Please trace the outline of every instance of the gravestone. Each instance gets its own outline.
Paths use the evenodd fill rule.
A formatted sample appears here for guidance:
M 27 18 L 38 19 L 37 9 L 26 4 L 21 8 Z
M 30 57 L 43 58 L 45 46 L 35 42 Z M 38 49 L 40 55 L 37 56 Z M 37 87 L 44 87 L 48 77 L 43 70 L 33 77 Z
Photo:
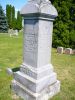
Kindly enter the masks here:
M 72 52 L 72 54 L 75 54 L 75 49 L 73 49 Z
M 14 30 L 14 35 L 18 36 L 18 30 Z
M 20 68 L 20 71 L 14 73 L 14 80 L 12 80 L 12 84 L 11 86 L 15 93 L 22 97 L 25 100 L 47 100 L 56 94 L 60 91 L 60 81 L 57 80 L 57 75 L 54 71 L 53 66 L 51 63 L 51 53 L 52 41 L 53 23 L 54 19 L 58 16 L 57 11 L 54 6 L 53 6 L 49 0 L 29 0 L 27 4 L 23 7 L 21 11 L 21 15 L 23 16 L 24 20 L 24 36 L 23 53 L 23 62 Z
M 70 48 L 66 48 L 65 50 L 65 54 L 72 54 L 72 49 Z
M 57 53 L 63 54 L 64 50 L 63 47 L 57 47 Z
M 8 33 L 10 36 L 10 37 L 14 36 L 18 36 L 18 30 L 9 29 L 8 32 Z

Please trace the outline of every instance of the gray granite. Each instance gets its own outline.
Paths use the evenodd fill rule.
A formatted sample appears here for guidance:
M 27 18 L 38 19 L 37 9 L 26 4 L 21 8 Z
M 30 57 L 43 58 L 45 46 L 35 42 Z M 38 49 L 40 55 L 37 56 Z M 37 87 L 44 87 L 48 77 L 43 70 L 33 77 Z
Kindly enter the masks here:
M 60 91 L 60 83 L 57 79 L 57 75 L 54 71 L 53 67 L 51 63 L 51 55 L 52 41 L 53 25 L 53 21 L 57 15 L 57 11 L 54 6 L 53 6 L 49 0 L 29 0 L 27 4 L 22 8 L 21 13 L 24 18 L 24 28 L 23 51 L 23 62 L 21 66 L 20 67 L 20 71 L 14 73 L 14 79 L 11 86 L 12 90 L 14 90 L 14 92 L 20 96 L 25 100 L 47 100 L 56 94 Z
M 8 74 L 9 75 L 13 75 L 13 73 L 12 69 L 8 68 L 6 69 L 8 70 L 6 70 Z
M 30 0 L 21 10 L 21 14 L 23 15 L 31 13 L 40 13 L 41 15 L 41 13 L 50 15 L 51 16 L 57 17 L 56 16 L 58 15 L 57 11 L 54 6 L 53 6 L 49 0 Z
M 54 83 L 57 81 L 57 77 L 56 73 L 53 73 L 42 78 L 37 80 L 31 77 L 20 72 L 16 72 L 14 76 L 14 79 L 18 82 L 25 86 L 29 89 L 34 92 L 39 92 L 43 90 L 44 87 L 45 89 L 45 87 Z
M 21 84 L 14 80 L 12 82 L 12 86 L 11 86 L 15 93 L 16 93 L 25 100 L 47 100 L 51 98 L 55 95 L 60 92 L 60 81 L 57 80 L 57 82 L 49 86 L 44 89 L 42 89 L 44 90 L 39 93 L 35 93 L 31 91 Z
M 53 66 L 51 64 L 44 66 L 40 68 L 37 68 L 37 69 L 25 64 L 21 65 L 20 71 L 25 74 L 26 74 L 31 77 L 35 79 L 40 79 L 44 77 L 45 76 L 50 75 L 48 74 L 53 73 Z

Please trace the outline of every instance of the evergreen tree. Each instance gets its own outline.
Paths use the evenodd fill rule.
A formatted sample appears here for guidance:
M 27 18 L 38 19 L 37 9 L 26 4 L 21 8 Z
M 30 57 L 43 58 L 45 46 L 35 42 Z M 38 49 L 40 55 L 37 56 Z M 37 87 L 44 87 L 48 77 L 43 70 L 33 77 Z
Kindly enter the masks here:
M 6 5 L 6 14 L 8 23 L 10 30 L 12 27 L 12 6 L 10 5 Z
M 14 18 L 13 23 L 13 29 L 16 30 L 17 28 L 17 20 L 18 19 Z
M 66 47 L 70 47 L 75 48 L 74 46 L 73 46 L 75 42 L 74 41 L 75 39 L 73 38 L 75 35 L 74 36 L 75 32 L 75 1 L 73 0 L 68 0 L 70 1 L 64 0 L 51 0 L 53 4 L 56 8 L 58 12 L 58 16 L 54 22 L 54 26 L 53 39 L 53 47 L 61 46 Z
M 17 20 L 15 17 L 15 7 L 14 6 L 12 7 L 11 5 L 7 5 L 6 8 L 6 14 L 9 26 L 9 28 L 11 28 L 15 30 L 15 29 L 19 30 L 22 29 L 22 18 L 19 11 L 17 13 Z
M 4 33 L 8 31 L 8 26 L 6 18 L 1 5 L 0 6 L 0 34 L 1 32 Z
M 18 31 L 22 29 L 22 18 L 19 11 L 17 13 L 17 23 L 16 27 Z
M 12 10 L 11 14 L 12 13 L 11 17 L 12 19 L 11 18 L 12 22 L 12 27 L 14 30 L 15 26 L 15 22 L 16 24 L 15 20 L 16 22 L 15 17 L 15 7 L 13 5 Z

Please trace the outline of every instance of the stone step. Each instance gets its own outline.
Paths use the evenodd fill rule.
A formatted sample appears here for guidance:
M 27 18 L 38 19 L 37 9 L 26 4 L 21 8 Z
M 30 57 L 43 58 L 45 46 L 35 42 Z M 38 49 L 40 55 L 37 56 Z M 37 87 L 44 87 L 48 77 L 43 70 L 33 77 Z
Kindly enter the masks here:
M 40 92 L 41 91 L 49 85 L 50 85 L 56 82 L 57 80 L 57 76 L 55 72 L 54 74 L 54 72 L 49 75 L 44 77 L 41 79 L 35 80 L 37 79 L 32 78 L 29 76 L 25 74 L 20 72 L 21 71 L 19 71 L 15 73 L 14 78 L 14 79 L 20 83 L 25 86 L 29 89 L 34 92 Z
M 30 66 L 25 64 L 26 65 L 22 65 L 20 69 L 21 72 L 28 75 L 29 76 L 35 79 L 40 79 L 51 74 L 52 72 L 53 74 L 53 66 L 50 64 L 47 65 L 40 68 L 34 68 Z
M 35 93 L 30 90 L 15 80 L 12 81 L 11 89 L 12 87 L 12 91 L 13 89 L 15 93 L 19 95 L 19 96 L 25 100 L 48 100 L 48 99 L 53 97 L 55 95 L 60 91 L 60 81 L 57 80 L 54 84 L 51 85 L 46 88 L 41 92 L 39 93 Z

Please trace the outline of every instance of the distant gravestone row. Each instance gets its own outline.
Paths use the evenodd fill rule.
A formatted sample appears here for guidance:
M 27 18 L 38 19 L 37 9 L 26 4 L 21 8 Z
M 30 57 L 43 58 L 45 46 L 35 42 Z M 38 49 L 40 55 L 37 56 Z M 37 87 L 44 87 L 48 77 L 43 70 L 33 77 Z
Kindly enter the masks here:
M 63 54 L 75 54 L 75 50 L 74 50 L 70 48 L 65 48 L 64 50 L 64 47 L 57 47 L 57 53 L 61 54 L 65 53 Z
M 8 33 L 10 36 L 10 37 L 14 36 L 18 36 L 18 30 L 9 29 L 8 32 Z

